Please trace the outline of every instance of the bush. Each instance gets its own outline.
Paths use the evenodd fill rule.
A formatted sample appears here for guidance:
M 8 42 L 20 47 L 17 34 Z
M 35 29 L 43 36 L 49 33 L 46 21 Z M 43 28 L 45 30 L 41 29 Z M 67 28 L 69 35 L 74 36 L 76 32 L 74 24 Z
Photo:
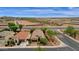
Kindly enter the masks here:
M 15 44 L 15 43 L 14 39 L 10 39 L 6 42 L 5 46 L 14 46 Z
M 48 36 L 53 37 L 51 36 L 56 35 L 59 34 L 55 31 L 51 30 L 47 30 L 47 32 Z
M 67 35 L 71 36 L 75 38 L 76 37 L 76 33 L 77 35 L 78 33 L 75 29 L 74 27 L 70 26 L 68 26 L 64 31 L 64 33 L 69 34 Z
M 40 43 L 43 43 L 41 44 L 46 45 L 48 41 L 46 38 L 40 38 Z
M 6 31 L 10 31 L 10 29 L 6 28 L 2 30 Z

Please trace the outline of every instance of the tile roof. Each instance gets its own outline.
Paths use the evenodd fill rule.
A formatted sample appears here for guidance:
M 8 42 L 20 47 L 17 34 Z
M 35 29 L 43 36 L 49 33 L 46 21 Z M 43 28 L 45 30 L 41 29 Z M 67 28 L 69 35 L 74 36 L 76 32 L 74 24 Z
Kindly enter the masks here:
M 16 23 L 23 25 L 37 25 L 39 23 L 35 23 L 25 20 L 16 20 Z
M 36 29 L 32 34 L 32 35 L 31 39 L 33 40 L 37 40 L 38 36 L 44 38 L 45 38 L 45 36 L 42 30 Z
M 16 39 L 21 40 L 25 40 L 29 38 L 29 32 L 23 31 L 20 32 L 15 35 L 15 37 Z

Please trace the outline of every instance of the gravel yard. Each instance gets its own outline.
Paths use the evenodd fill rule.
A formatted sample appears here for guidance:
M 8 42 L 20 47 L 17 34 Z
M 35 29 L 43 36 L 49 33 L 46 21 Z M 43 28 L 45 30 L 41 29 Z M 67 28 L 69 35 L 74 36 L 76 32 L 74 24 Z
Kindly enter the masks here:
M 0 46 L 4 46 L 6 41 L 7 40 L 11 37 L 13 36 L 14 32 L 10 31 L 2 31 L 4 32 L 0 32 Z

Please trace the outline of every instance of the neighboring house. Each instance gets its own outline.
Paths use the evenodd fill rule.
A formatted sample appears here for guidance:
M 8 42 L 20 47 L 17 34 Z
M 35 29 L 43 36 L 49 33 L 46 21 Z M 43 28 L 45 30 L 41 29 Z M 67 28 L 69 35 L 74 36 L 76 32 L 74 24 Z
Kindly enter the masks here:
M 43 24 L 39 23 L 34 22 L 36 23 L 25 20 L 16 20 L 15 23 L 18 24 L 24 25 L 27 26 L 43 26 Z
M 0 22 L 0 29 L 8 28 L 7 24 L 2 22 Z
M 27 41 L 30 37 L 30 33 L 26 31 L 22 31 L 18 33 L 15 35 L 15 40 L 20 41 Z
M 0 32 L 0 39 L 4 39 L 7 40 L 12 37 L 14 36 L 14 32 L 10 31 L 2 31 L 4 32 Z
M 8 39 L 12 38 L 14 36 L 14 32 L 10 31 L 4 31 L 0 32 L 0 46 L 5 46 L 6 43 Z
M 38 29 L 36 29 L 32 34 L 31 38 L 33 42 L 34 41 L 37 41 L 38 37 L 46 38 L 45 37 L 45 36 L 42 30 Z

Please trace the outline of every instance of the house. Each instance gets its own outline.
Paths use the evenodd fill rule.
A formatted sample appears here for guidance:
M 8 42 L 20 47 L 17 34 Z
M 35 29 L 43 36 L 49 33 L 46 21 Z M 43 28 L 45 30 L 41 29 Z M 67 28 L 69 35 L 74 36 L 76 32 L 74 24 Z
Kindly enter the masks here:
M 0 22 L 0 29 L 3 29 L 8 28 L 7 24 L 2 22 Z
M 34 31 L 33 32 L 31 37 L 32 41 L 37 41 L 38 37 L 46 38 L 45 37 L 45 36 L 42 30 L 38 29 L 37 29 Z
M 32 22 L 25 20 L 16 20 L 15 22 L 16 24 L 20 24 L 26 26 L 43 26 L 44 24 L 33 22 Z
M 4 39 L 7 40 L 12 37 L 13 37 L 14 33 L 15 32 L 9 31 L 2 31 L 4 32 L 0 32 L 0 39 Z
M 26 31 L 22 31 L 18 33 L 15 35 L 15 40 L 20 41 L 27 41 L 30 37 L 30 33 Z

